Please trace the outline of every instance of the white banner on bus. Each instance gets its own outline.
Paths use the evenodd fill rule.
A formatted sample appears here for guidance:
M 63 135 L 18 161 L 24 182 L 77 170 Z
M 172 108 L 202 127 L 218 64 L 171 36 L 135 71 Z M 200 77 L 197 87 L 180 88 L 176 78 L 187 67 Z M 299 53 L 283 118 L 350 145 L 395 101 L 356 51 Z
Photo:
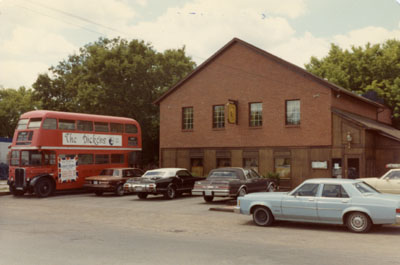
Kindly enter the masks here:
M 68 145 L 91 146 L 122 146 L 122 136 L 120 135 L 113 135 L 97 134 L 75 133 L 63 133 L 63 139 L 62 141 L 63 145 Z

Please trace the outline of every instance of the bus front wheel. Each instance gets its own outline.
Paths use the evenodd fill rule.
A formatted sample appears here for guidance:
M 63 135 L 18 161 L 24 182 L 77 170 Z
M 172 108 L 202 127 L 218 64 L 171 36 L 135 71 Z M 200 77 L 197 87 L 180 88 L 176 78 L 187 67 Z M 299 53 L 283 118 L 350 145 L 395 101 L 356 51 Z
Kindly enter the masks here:
M 47 178 L 42 178 L 35 184 L 34 189 L 37 197 L 41 198 L 50 196 L 54 191 L 54 186 L 51 180 Z

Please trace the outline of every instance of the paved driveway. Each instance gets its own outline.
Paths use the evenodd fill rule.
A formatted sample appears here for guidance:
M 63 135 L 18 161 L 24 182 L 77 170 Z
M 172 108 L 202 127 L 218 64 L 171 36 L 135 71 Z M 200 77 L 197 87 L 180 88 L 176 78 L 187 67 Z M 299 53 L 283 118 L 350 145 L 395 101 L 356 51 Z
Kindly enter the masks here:
M 146 200 L 140 200 L 135 196 L 114 197 L 110 195 L 100 197 L 90 194 L 67 194 L 41 199 L 30 197 L 15 198 L 10 195 L 0 197 L 0 264 L 168 264 L 344 264 L 397 264 L 400 259 L 398 244 L 400 240 L 400 226 L 385 226 L 374 230 L 368 234 L 356 234 L 348 232 L 345 227 L 337 226 L 297 224 L 282 221 L 272 227 L 264 228 L 253 225 L 251 217 L 225 212 L 209 211 L 210 207 L 226 206 L 227 201 L 220 200 L 210 204 L 204 203 L 202 198 L 185 196 L 176 200 L 165 200 L 161 197 L 150 197 Z

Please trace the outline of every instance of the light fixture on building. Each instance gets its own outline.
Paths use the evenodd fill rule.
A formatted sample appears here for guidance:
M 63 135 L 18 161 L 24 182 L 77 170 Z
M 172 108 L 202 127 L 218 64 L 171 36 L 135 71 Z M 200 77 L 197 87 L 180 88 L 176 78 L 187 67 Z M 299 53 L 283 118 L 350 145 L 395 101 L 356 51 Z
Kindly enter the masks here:
M 349 150 L 351 147 L 351 143 L 353 139 L 353 138 L 351 134 L 352 133 L 348 131 L 346 135 L 346 138 Z

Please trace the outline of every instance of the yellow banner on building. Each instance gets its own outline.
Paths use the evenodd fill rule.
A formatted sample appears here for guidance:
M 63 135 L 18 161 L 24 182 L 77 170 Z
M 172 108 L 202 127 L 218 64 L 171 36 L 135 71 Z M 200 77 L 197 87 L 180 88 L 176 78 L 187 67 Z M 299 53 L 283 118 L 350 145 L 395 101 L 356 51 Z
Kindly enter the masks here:
M 227 104 L 228 114 L 228 123 L 233 124 L 237 124 L 237 107 L 235 103 L 234 102 L 230 102 Z

